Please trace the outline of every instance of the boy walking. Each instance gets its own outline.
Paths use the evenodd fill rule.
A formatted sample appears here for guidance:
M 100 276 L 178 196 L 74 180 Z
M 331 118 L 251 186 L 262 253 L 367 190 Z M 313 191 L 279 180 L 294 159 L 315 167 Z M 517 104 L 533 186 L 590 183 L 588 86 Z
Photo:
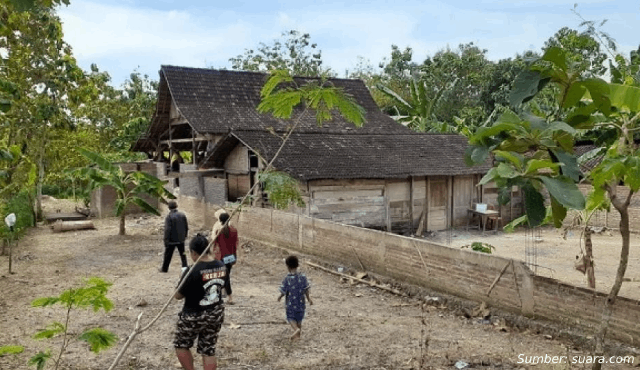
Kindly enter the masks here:
M 283 281 L 280 287 L 280 295 L 277 300 L 280 301 L 282 297 L 285 297 L 286 307 L 286 319 L 294 330 L 291 339 L 299 339 L 301 335 L 302 321 L 305 315 L 305 295 L 310 305 L 314 305 L 309 295 L 310 287 L 307 277 L 303 274 L 297 271 L 299 264 L 298 258 L 293 255 L 286 258 L 285 262 L 289 272 Z
M 225 284 L 226 266 L 221 262 L 214 259 L 209 253 L 202 255 L 209 244 L 207 238 L 198 234 L 190 242 L 190 256 L 194 262 L 203 255 L 200 261 L 191 267 L 191 272 L 182 286 L 174 296 L 177 300 L 185 299 L 184 305 L 178 319 L 174 342 L 176 354 L 183 368 L 187 370 L 194 370 L 194 360 L 190 349 L 197 337 L 197 353 L 202 355 L 204 370 L 217 370 L 217 360 L 215 356 L 218 335 L 224 320 L 224 306 L 221 296 L 222 289 Z

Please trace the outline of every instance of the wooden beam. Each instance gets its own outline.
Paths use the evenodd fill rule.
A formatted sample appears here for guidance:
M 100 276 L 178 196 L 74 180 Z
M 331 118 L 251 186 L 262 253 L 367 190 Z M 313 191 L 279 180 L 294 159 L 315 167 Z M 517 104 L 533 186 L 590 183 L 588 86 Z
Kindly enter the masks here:
M 414 176 L 410 176 L 410 208 L 409 212 L 410 218 L 410 228 L 412 235 L 414 232 L 414 223 L 413 225 L 414 219 Z
M 392 232 L 392 227 L 390 213 L 390 208 L 389 193 L 387 185 L 385 180 L 385 188 L 383 191 L 384 200 L 385 204 L 386 224 L 387 232 Z
M 173 139 L 160 141 L 161 144 L 167 144 L 171 142 L 174 143 L 190 143 L 202 141 L 206 141 L 206 139 L 204 138 L 183 138 L 179 139 Z
M 426 197 L 424 206 L 425 218 L 425 224 L 424 229 L 429 232 L 429 226 L 430 206 L 430 177 L 426 176 Z

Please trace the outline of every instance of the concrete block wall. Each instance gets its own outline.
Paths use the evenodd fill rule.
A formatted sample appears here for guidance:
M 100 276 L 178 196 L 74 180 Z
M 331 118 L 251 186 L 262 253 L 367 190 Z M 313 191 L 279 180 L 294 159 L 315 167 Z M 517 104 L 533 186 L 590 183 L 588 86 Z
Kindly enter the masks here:
M 359 269 L 361 262 L 367 271 L 397 279 L 478 302 L 484 301 L 493 306 L 530 317 L 542 318 L 595 332 L 599 324 L 606 294 L 562 283 L 554 279 L 534 275 L 522 262 L 467 250 L 450 248 L 446 246 L 376 230 L 366 229 L 269 209 L 245 207 L 240 215 L 233 218 L 232 222 L 236 225 L 242 238 L 299 251 Z M 640 301 L 619 297 L 615 305 L 608 336 L 633 345 L 640 341 Z M 193 220 L 209 227 L 213 224 L 213 214 L 218 207 L 181 196 L 178 201 L 181 209 Z M 497 277 L 500 278 L 489 292 Z

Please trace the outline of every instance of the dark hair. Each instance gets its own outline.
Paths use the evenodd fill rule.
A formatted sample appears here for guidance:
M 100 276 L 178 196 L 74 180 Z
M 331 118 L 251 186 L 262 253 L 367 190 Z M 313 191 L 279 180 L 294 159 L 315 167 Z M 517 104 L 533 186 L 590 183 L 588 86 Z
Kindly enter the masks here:
M 176 202 L 172 200 L 167 203 L 168 204 L 168 208 L 171 209 L 176 209 L 178 207 Z
M 209 243 L 207 238 L 203 235 L 199 233 L 196 236 L 192 238 L 189 244 L 189 247 L 191 251 L 195 252 L 200 255 L 202 255 L 207 247 Z
M 292 256 L 287 257 L 285 261 L 286 264 L 288 268 L 293 269 L 297 268 L 299 266 L 299 262 L 298 258 L 294 255 L 290 255 Z
M 229 230 L 229 225 L 227 221 L 228 221 L 230 217 L 228 213 L 224 212 L 219 215 L 219 220 L 222 225 L 224 225 L 221 231 L 222 234 L 224 234 L 224 236 L 228 238 L 229 236 L 230 231 Z

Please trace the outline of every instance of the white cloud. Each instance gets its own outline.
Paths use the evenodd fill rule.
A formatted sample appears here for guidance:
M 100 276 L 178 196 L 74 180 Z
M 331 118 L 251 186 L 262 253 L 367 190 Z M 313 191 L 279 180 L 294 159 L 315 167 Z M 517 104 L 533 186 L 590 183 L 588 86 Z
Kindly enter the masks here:
M 93 62 L 110 73 L 118 85 L 136 67 L 155 78 L 160 65 L 167 64 L 201 67 L 230 67 L 228 59 L 255 47 L 261 42 L 269 44 L 287 30 L 294 29 L 310 33 L 312 41 L 318 44 L 326 64 L 340 74 L 356 65 L 358 55 L 369 60 L 374 67 L 390 54 L 392 43 L 403 49 L 408 46 L 414 50 L 414 61 L 420 62 L 426 57 L 446 47 L 456 48 L 458 44 L 472 42 L 488 50 L 488 57 L 493 60 L 510 57 L 529 49 L 539 50 L 547 39 L 563 26 L 577 28 L 580 20 L 570 12 L 574 0 L 556 0 L 484 1 L 465 4 L 461 2 L 431 1 L 387 5 L 384 1 L 371 6 L 339 5 L 313 10 L 308 6 L 274 6 L 272 10 L 257 10 L 258 5 L 250 3 L 228 10 L 203 7 L 186 10 L 159 10 L 101 4 L 95 2 L 75 2 L 59 11 L 64 23 L 65 39 L 73 46 L 75 55 L 84 68 Z M 586 19 L 609 19 L 605 29 L 623 45 L 623 50 L 637 42 L 635 29 L 640 19 L 635 5 L 601 0 L 582 1 L 579 9 Z

